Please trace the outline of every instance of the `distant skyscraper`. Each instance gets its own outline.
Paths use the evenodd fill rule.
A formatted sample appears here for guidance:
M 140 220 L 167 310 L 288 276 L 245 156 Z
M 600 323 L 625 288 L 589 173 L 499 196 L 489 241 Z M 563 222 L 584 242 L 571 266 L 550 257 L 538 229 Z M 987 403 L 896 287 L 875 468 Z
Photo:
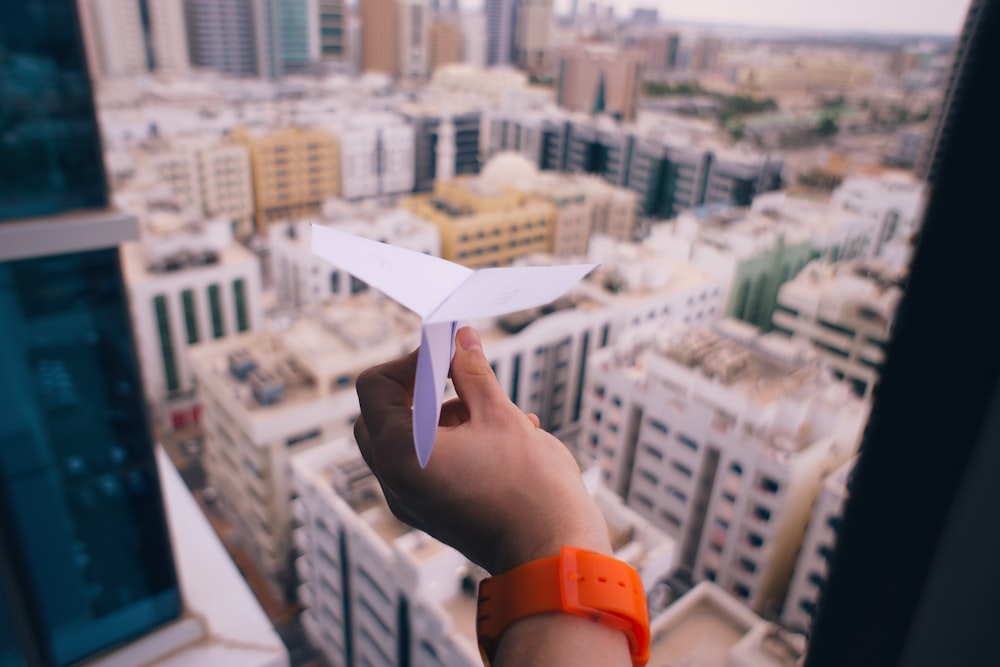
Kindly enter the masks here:
M 102 76 L 111 77 L 137 75 L 148 71 L 150 65 L 148 57 L 139 0 L 81 0 L 79 4 L 81 13 L 87 12 L 88 37 L 93 39 L 93 43 L 88 45 L 92 58 L 95 58 Z
M 430 60 L 430 49 L 428 41 L 429 15 L 427 0 L 397 0 L 399 15 L 398 41 L 399 47 L 399 73 L 403 78 L 420 81 L 427 77 Z
M 552 0 L 520 0 L 517 9 L 515 31 L 515 61 L 518 66 L 531 71 L 536 71 L 542 69 L 544 55 L 549 46 L 549 29 L 552 18 L 553 5 Z
M 319 0 L 318 8 L 319 14 L 319 21 L 320 57 L 324 60 L 344 60 L 348 58 L 347 9 L 344 0 Z
M 460 16 L 459 23 L 462 31 L 463 51 L 463 61 L 479 67 L 485 67 L 487 62 L 487 49 L 488 45 L 486 15 L 481 11 L 464 13 Z
M 360 5 L 362 40 L 362 71 L 377 71 L 394 76 L 398 72 L 399 62 L 399 8 L 396 0 L 360 0 Z
M 187 28 L 184 11 L 184 0 L 145 0 L 149 22 L 149 31 L 153 56 L 153 67 L 157 72 L 180 73 L 188 71 L 190 67 Z
M 257 51 L 254 36 L 254 16 L 252 0 L 187 0 L 189 33 L 192 61 L 194 65 L 236 76 L 252 76 L 257 74 Z
M 430 71 L 432 72 L 443 65 L 461 62 L 463 57 L 463 41 L 461 29 L 454 22 L 440 21 L 431 25 L 429 33 L 430 53 Z
M 518 0 L 485 0 L 484 7 L 486 15 L 487 41 L 487 66 L 503 65 L 512 63 L 514 54 L 514 38 Z
M 658 9 L 654 8 L 637 8 L 634 9 L 632 19 L 632 23 L 639 25 L 650 26 L 655 26 L 658 21 Z
M 571 49 L 559 57 L 557 67 L 557 103 L 567 109 L 596 114 L 608 114 L 625 119 L 633 119 L 637 109 L 637 98 L 641 67 L 639 54 L 632 51 L 623 51 L 610 47 L 591 46 Z
M 319 17 L 309 11 L 310 0 L 256 0 L 256 29 L 258 72 L 260 76 L 277 79 L 285 75 L 304 71 L 318 56 L 319 35 L 315 28 Z

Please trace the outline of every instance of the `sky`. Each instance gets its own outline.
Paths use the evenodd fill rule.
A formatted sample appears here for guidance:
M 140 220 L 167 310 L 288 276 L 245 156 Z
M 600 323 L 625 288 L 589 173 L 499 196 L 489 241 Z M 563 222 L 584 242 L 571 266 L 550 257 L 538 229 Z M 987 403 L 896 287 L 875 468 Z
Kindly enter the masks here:
M 661 20 L 692 21 L 763 26 L 837 30 L 858 30 L 874 32 L 909 33 L 955 35 L 959 32 L 969 4 L 969 0 L 598 0 L 598 7 L 613 4 L 619 17 L 630 16 L 634 7 L 657 7 Z M 557 11 L 568 11 L 572 0 L 554 0 Z M 462 0 L 462 4 L 472 7 L 480 5 L 482 0 Z M 591 0 L 578 0 L 580 11 L 586 11 Z

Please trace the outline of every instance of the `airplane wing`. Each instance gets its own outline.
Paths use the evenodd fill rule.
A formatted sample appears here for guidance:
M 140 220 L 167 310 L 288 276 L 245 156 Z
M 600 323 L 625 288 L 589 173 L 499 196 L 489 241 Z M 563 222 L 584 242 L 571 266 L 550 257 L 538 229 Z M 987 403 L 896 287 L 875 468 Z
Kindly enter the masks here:
M 502 315 L 543 305 L 559 297 L 573 285 L 593 270 L 598 264 L 581 264 L 543 267 L 510 267 L 483 269 L 477 271 L 457 288 L 427 319 L 428 323 L 483 318 Z
M 446 260 L 337 231 L 328 227 L 313 224 L 312 229 L 312 251 L 338 268 L 362 280 L 425 319 L 474 272 L 470 269 Z

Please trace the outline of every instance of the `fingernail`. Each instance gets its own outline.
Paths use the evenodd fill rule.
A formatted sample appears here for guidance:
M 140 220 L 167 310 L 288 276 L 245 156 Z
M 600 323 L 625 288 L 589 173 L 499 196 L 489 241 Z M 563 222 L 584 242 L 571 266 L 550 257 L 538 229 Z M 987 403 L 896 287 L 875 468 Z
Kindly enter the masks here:
M 458 342 L 462 349 L 466 351 L 482 351 L 482 345 L 481 340 L 476 330 L 471 327 L 463 327 L 458 333 Z

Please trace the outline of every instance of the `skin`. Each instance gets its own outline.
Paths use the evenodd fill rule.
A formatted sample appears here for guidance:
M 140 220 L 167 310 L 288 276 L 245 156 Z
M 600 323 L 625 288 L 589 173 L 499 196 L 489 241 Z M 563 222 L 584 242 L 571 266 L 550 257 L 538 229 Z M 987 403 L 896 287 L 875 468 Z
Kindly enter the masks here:
M 420 470 L 412 440 L 412 404 L 417 352 L 362 372 L 356 383 L 362 412 L 354 428 L 361 453 L 378 479 L 391 510 L 401 520 L 454 547 L 494 575 L 536 559 L 557 555 L 563 544 L 612 555 L 605 521 L 583 484 L 577 464 L 563 443 L 539 428 L 538 416 L 524 414 L 508 399 L 493 374 L 474 328 L 466 327 L 458 331 L 451 375 L 458 397 L 444 404 L 433 454 L 426 469 Z M 628 645 L 623 633 L 568 614 L 556 613 L 528 617 L 511 625 L 502 637 L 493 665 L 630 665 Z

